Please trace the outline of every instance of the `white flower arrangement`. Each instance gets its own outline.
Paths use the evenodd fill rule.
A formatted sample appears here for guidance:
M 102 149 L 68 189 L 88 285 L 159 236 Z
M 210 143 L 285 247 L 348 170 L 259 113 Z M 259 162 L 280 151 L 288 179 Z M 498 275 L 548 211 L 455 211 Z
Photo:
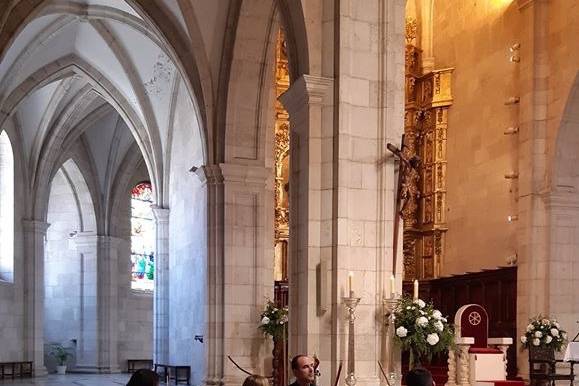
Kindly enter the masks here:
M 275 303 L 268 299 L 266 303 L 264 311 L 260 315 L 261 318 L 258 326 L 264 333 L 273 337 L 281 337 L 284 333 L 286 325 L 288 321 L 288 307 L 278 308 Z
M 442 315 L 440 311 L 434 308 L 432 304 L 428 304 L 420 299 L 414 300 L 405 296 L 399 300 L 394 312 L 395 334 L 394 338 L 400 345 L 403 350 L 410 351 L 412 364 L 421 358 L 429 359 L 435 354 L 447 351 L 449 346 L 453 345 L 454 335 L 453 328 Z
M 560 324 L 554 319 L 550 319 L 539 315 L 531 320 L 526 329 L 525 334 L 520 337 L 520 340 L 524 348 L 530 348 L 528 346 L 553 348 L 554 350 L 559 351 L 566 342 L 566 332 L 560 329 Z

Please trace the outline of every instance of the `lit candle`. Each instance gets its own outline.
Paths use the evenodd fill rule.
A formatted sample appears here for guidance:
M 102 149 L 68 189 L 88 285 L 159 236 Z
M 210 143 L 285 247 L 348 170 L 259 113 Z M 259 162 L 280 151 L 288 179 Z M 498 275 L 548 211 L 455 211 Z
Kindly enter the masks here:
M 418 298 L 419 284 L 417 279 L 415 279 L 413 285 L 414 283 L 414 297 L 413 295 L 414 300 L 417 300 Z
M 354 272 L 350 271 L 348 277 L 348 282 L 349 294 L 353 293 L 352 292 L 352 285 L 353 277 L 353 273 Z
M 390 292 L 391 298 L 394 298 L 395 292 L 395 276 L 393 275 L 391 275 L 390 280 Z

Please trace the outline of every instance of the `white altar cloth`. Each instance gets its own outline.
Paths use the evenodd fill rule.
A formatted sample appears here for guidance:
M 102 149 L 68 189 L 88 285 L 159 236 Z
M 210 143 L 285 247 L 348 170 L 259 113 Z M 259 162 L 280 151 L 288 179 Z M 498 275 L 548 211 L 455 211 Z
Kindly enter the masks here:
M 579 362 L 579 342 L 569 342 L 565 351 L 564 357 L 563 359 L 568 362 L 570 361 L 574 361 Z

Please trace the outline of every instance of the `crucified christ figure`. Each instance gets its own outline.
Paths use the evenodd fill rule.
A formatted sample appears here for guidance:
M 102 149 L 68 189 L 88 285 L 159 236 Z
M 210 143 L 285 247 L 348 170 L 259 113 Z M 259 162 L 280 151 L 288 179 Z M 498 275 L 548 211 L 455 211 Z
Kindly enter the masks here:
M 416 221 L 414 214 L 418 207 L 418 200 L 420 196 L 420 192 L 418 188 L 419 180 L 419 171 L 420 159 L 418 156 L 410 154 L 406 145 L 404 136 L 403 134 L 401 143 L 402 150 L 390 143 L 387 144 L 387 149 L 395 155 L 400 161 L 397 184 L 396 188 L 393 243 L 393 274 L 396 275 L 397 253 L 399 226 L 401 214 L 406 219 L 411 222 L 412 227 Z

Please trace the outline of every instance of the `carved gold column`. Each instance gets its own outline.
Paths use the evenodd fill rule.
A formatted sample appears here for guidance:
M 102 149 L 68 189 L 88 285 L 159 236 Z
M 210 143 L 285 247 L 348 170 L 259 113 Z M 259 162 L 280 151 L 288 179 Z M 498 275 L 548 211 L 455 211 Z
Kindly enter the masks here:
M 423 74 L 420 67 L 421 59 L 421 51 L 415 44 L 417 27 L 415 20 L 407 20 L 406 37 L 406 90 L 404 155 L 408 158 L 417 156 L 421 159 L 416 172 L 409 170 L 405 174 L 401 197 L 409 196 L 402 209 L 402 217 L 404 221 L 404 233 L 403 240 L 405 280 L 433 278 L 440 276 L 440 268 L 444 258 L 446 223 L 446 150 L 448 110 L 452 104 L 451 79 L 453 69 L 436 70 Z
M 279 31 L 276 48 L 276 78 L 275 82 L 276 92 L 275 133 L 275 151 L 274 155 L 275 161 L 275 223 L 274 228 L 275 246 L 274 269 L 274 277 L 276 281 L 283 281 L 287 280 L 287 248 L 289 237 L 289 187 L 288 183 L 289 179 L 289 115 L 277 98 L 288 89 L 290 82 L 285 40 L 283 38 L 283 33 Z

